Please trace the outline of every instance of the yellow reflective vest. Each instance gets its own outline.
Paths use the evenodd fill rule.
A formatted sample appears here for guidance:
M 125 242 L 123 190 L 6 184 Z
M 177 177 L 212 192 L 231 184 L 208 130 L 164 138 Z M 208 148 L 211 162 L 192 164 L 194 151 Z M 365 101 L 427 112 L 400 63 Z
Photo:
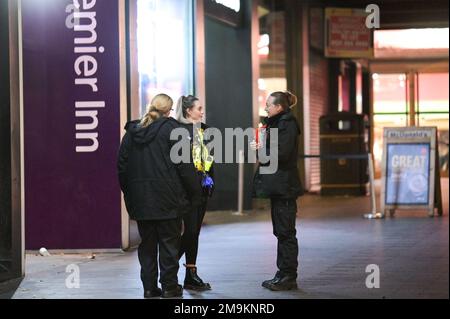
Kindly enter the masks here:
M 211 169 L 214 159 L 210 154 L 208 149 L 204 143 L 204 129 L 198 129 L 194 127 L 194 136 L 192 146 L 192 154 L 194 165 L 198 171 L 204 173 L 208 173 Z

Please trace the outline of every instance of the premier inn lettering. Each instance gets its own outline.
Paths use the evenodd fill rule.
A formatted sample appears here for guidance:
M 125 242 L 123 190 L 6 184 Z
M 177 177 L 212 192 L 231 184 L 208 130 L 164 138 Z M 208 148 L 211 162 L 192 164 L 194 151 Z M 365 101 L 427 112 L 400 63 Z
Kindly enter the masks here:
M 66 27 L 74 30 L 74 52 L 76 56 L 73 67 L 75 77 L 74 84 L 92 94 L 92 98 L 88 101 L 75 101 L 76 132 L 75 135 L 77 153 L 92 153 L 97 151 L 99 147 L 99 138 L 97 130 L 99 122 L 98 117 L 99 110 L 105 108 L 105 101 L 95 100 L 99 93 L 99 89 L 98 80 L 96 76 L 98 68 L 97 56 L 105 52 L 105 47 L 97 45 L 97 34 L 96 30 L 97 24 L 95 6 L 97 0 L 73 0 L 73 4 L 69 4 L 66 9 L 66 13 L 70 13 L 66 20 Z

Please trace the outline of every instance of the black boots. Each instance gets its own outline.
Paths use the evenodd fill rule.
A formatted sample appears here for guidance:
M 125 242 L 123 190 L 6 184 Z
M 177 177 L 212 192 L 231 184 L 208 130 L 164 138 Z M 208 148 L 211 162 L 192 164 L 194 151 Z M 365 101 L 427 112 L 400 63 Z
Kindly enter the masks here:
M 275 291 L 283 291 L 294 290 L 298 288 L 296 280 L 298 278 L 294 275 L 284 275 L 279 271 L 278 271 L 273 279 L 264 281 L 262 284 L 262 286 L 270 290 Z
M 211 287 L 209 283 L 204 283 L 202 279 L 197 275 L 197 268 L 195 267 L 186 267 L 186 274 L 184 284 L 184 289 L 193 290 L 203 291 L 206 290 L 211 290 Z
M 179 298 L 183 296 L 183 289 L 181 285 L 177 285 L 176 287 L 168 289 L 164 289 L 163 287 L 162 294 L 162 298 Z
M 177 285 L 176 287 L 163 289 L 157 288 L 159 287 L 149 290 L 145 290 L 144 293 L 144 298 L 147 299 L 155 298 L 159 297 L 166 298 L 178 298 L 183 296 L 183 289 L 181 285 Z
M 274 282 L 279 281 L 279 280 L 281 277 L 281 273 L 279 270 L 275 275 L 273 279 L 267 280 L 262 283 L 262 286 L 266 288 L 268 288 L 270 284 L 272 284 Z
M 144 291 L 144 298 L 147 299 L 159 297 L 163 296 L 162 295 L 162 290 L 159 288 L 157 287 L 151 290 L 148 290 Z

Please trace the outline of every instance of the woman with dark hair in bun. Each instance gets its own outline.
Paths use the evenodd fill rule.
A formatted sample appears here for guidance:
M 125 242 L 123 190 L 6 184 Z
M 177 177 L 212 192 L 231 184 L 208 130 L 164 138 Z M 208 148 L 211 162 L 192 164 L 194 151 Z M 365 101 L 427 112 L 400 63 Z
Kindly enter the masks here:
M 199 237 L 201 228 L 206 211 L 208 199 L 212 194 L 214 185 L 213 176 L 213 157 L 211 156 L 207 147 L 208 142 L 204 138 L 204 131 L 209 128 L 206 124 L 202 123 L 204 116 L 204 108 L 196 96 L 188 96 L 183 96 L 178 100 L 176 119 L 189 131 L 191 139 L 191 158 L 194 164 L 195 170 L 198 177 L 198 183 L 202 185 L 203 193 L 202 200 L 200 205 L 192 208 L 191 212 L 183 216 L 184 229 L 179 257 L 181 259 L 185 254 L 185 262 L 186 272 L 184 284 L 184 289 L 201 291 L 211 289 L 210 283 L 204 283 L 197 273 L 197 259 L 199 244 Z
M 299 196 L 303 195 L 303 188 L 300 181 L 297 167 L 300 130 L 296 119 L 291 110 L 297 103 L 297 97 L 289 92 L 274 92 L 269 97 L 266 104 L 266 110 L 268 117 L 264 120 L 266 129 L 265 140 L 266 154 L 271 154 L 270 145 L 278 145 L 278 168 L 274 174 L 260 174 L 260 166 L 268 166 L 269 164 L 260 164 L 254 179 L 254 196 L 261 198 L 271 198 L 271 214 L 274 234 L 278 240 L 277 255 L 277 266 L 278 270 L 274 278 L 263 282 L 261 286 L 274 291 L 279 291 L 297 289 L 298 247 L 298 242 L 296 236 L 296 222 L 297 206 L 296 201 Z M 270 129 L 278 129 L 278 142 L 270 141 Z M 256 150 L 264 146 L 253 141 L 251 145 L 252 149 Z

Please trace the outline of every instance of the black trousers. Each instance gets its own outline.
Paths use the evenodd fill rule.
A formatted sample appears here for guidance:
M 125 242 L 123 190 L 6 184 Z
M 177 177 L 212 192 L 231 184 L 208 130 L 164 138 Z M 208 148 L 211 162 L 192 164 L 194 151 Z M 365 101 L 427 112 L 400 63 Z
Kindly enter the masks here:
M 289 275 L 297 277 L 298 259 L 298 255 L 299 251 L 298 246 L 298 241 L 296 237 L 296 219 L 297 207 L 296 200 L 292 199 L 279 199 L 271 198 L 271 212 L 273 228 L 273 233 L 276 237 L 278 241 L 277 254 L 277 266 L 282 275 Z
M 178 253 L 180 248 L 181 238 L 181 218 L 176 219 L 152 221 L 137 221 L 140 237 L 141 235 L 141 243 L 138 249 L 138 255 L 141 268 L 141 278 L 145 291 L 157 288 L 158 274 L 158 249 L 159 251 L 160 282 L 163 289 L 174 289 L 178 284 L 178 276 L 179 264 Z
M 197 260 L 198 251 L 199 245 L 199 237 L 203 221 L 206 211 L 206 205 L 207 205 L 206 201 L 202 205 L 195 207 L 190 213 L 183 215 L 184 228 L 184 232 L 182 236 L 181 243 L 181 248 L 179 254 L 180 259 L 185 253 L 186 264 L 190 264 L 195 265 Z

